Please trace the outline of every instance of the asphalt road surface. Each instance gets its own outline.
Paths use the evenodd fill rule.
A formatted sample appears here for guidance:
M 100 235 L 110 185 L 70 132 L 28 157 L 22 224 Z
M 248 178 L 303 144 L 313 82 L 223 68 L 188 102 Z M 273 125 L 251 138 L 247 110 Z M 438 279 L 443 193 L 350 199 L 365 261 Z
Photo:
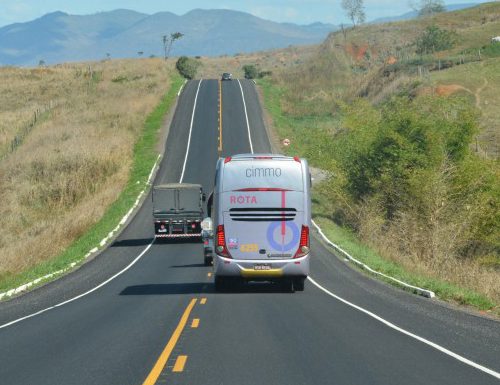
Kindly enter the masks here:
M 73 273 L 30 293 L 0 304 L 0 385 L 44 385 L 237 384 L 360 384 L 475 384 L 500 384 L 500 322 L 459 311 L 438 301 L 419 297 L 381 283 L 355 270 L 316 239 L 312 240 L 311 280 L 307 281 L 305 292 L 283 293 L 277 285 L 249 284 L 229 293 L 215 293 L 210 268 L 203 265 L 202 244 L 188 242 L 154 243 L 150 195 L 128 226 L 108 249 Z M 255 87 L 251 81 L 196 80 L 188 82 L 181 93 L 171 125 L 164 156 L 155 182 L 200 182 L 206 191 L 211 191 L 218 148 L 222 142 L 222 156 L 240 153 L 271 151 Z M 222 112 L 222 139 L 219 135 L 219 105 Z

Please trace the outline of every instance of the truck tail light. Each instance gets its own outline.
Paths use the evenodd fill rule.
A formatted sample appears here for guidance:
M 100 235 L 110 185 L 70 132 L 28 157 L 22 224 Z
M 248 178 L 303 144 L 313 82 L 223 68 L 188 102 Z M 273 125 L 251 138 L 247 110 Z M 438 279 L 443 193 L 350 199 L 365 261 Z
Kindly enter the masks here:
M 227 249 L 226 243 L 225 240 L 224 225 L 219 225 L 217 226 L 216 239 L 216 253 L 220 256 L 227 258 L 231 258 L 231 256 Z
M 304 225 L 302 225 L 300 240 L 299 246 L 297 251 L 294 256 L 294 258 L 299 258 L 304 256 L 308 254 L 310 250 L 310 248 L 309 227 Z

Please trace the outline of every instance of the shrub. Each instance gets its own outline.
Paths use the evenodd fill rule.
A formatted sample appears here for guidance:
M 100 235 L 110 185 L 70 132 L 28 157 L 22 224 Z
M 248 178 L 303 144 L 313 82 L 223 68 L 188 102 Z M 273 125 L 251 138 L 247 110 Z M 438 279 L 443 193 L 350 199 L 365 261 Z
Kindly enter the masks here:
M 176 67 L 180 74 L 184 77 L 188 79 L 193 79 L 196 75 L 199 65 L 200 67 L 200 62 L 194 59 L 190 58 L 186 56 L 181 56 L 178 60 L 176 64 Z
M 335 176 L 329 188 L 330 200 L 337 203 L 332 205 L 332 216 L 359 230 L 376 216 L 380 226 L 379 231 L 391 232 L 405 241 L 408 247 L 400 246 L 404 252 L 417 255 L 426 260 L 437 260 L 441 258 L 463 258 L 497 254 L 500 248 L 497 236 L 500 230 L 499 197 L 500 184 L 495 175 L 495 167 L 491 162 L 478 158 L 471 153 L 470 146 L 478 127 L 476 113 L 466 100 L 459 98 L 420 97 L 413 100 L 406 98 L 394 98 L 378 109 L 363 100 L 344 108 L 344 129 L 338 134 L 330 151 L 335 160 Z
M 500 42 L 491 42 L 489 45 L 483 46 L 481 51 L 483 55 L 484 55 L 491 58 L 498 57 L 500 56 Z
M 258 70 L 255 65 L 244 65 L 243 67 L 244 75 L 246 79 L 253 79 L 258 78 L 259 74 Z
M 454 32 L 444 30 L 435 25 L 433 25 L 426 28 L 422 35 L 417 38 L 416 42 L 416 54 L 425 54 L 437 52 L 449 49 L 453 47 L 455 43 L 458 35 Z

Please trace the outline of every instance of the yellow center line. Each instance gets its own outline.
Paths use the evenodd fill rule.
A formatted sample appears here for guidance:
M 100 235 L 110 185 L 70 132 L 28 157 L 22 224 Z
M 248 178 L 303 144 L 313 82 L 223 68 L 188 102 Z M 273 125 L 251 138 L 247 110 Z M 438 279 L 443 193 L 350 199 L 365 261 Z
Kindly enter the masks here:
M 183 330 L 189 318 L 189 316 L 197 301 L 197 299 L 193 298 L 185 310 L 178 325 L 174 331 L 171 337 L 151 371 L 148 376 L 143 383 L 143 385 L 154 385 L 156 382 L 167 362 L 175 346 L 178 341 Z M 184 364 L 187 357 L 185 355 Z
M 191 327 L 194 328 L 198 328 L 200 320 L 201 319 L 196 318 L 195 317 L 192 321 Z
M 184 369 L 184 367 L 188 357 L 187 355 L 179 355 L 175 363 L 172 371 L 175 372 L 182 372 Z
M 221 156 L 222 150 L 222 83 L 220 79 L 219 78 L 218 84 L 219 82 L 219 143 L 218 148 L 219 156 Z
M 200 303 L 202 305 L 206 304 L 207 300 L 207 298 L 201 298 Z

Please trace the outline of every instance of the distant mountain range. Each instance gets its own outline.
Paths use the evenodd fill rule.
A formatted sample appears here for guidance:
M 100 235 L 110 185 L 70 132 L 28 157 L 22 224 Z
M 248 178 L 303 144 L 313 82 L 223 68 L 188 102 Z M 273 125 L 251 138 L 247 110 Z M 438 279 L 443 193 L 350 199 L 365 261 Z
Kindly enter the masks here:
M 123 9 L 82 16 L 55 12 L 29 22 L 12 24 L 0 28 L 0 65 L 19 65 L 32 66 L 37 65 L 42 61 L 49 64 L 71 61 L 97 60 L 109 57 L 114 58 L 136 57 L 140 54 L 144 56 L 163 56 L 162 36 L 177 32 L 183 33 L 183 37 L 174 43 L 170 55 L 207 56 L 229 55 L 259 51 L 296 45 L 315 44 L 322 42 L 330 32 L 337 30 L 337 26 L 331 24 L 315 23 L 306 26 L 289 23 L 278 23 L 262 19 L 247 13 L 229 10 L 193 10 L 181 16 L 168 12 L 162 12 L 151 15 Z M 411 19 L 417 16 L 417 12 L 410 12 L 399 16 L 375 19 L 370 23 L 378 23 Z M 451 11 L 474 6 L 478 3 L 448 5 L 446 10 Z
M 212 56 L 250 52 L 286 47 L 290 45 L 316 44 L 324 40 L 329 32 L 337 29 L 335 25 L 319 23 L 304 26 L 288 23 L 278 23 L 262 19 L 243 12 L 227 10 L 203 10 L 197 9 L 180 16 L 166 11 L 150 15 L 128 10 L 118 10 L 83 16 L 71 15 L 61 12 L 54 12 L 29 22 L 12 24 L 0 28 L 0 65 L 37 65 L 41 61 L 49 64 L 70 61 L 98 60 L 107 57 L 116 58 L 137 57 L 141 51 L 143 56 L 163 56 L 162 36 L 181 31 L 184 36 L 173 44 L 171 56 L 189 55 Z

